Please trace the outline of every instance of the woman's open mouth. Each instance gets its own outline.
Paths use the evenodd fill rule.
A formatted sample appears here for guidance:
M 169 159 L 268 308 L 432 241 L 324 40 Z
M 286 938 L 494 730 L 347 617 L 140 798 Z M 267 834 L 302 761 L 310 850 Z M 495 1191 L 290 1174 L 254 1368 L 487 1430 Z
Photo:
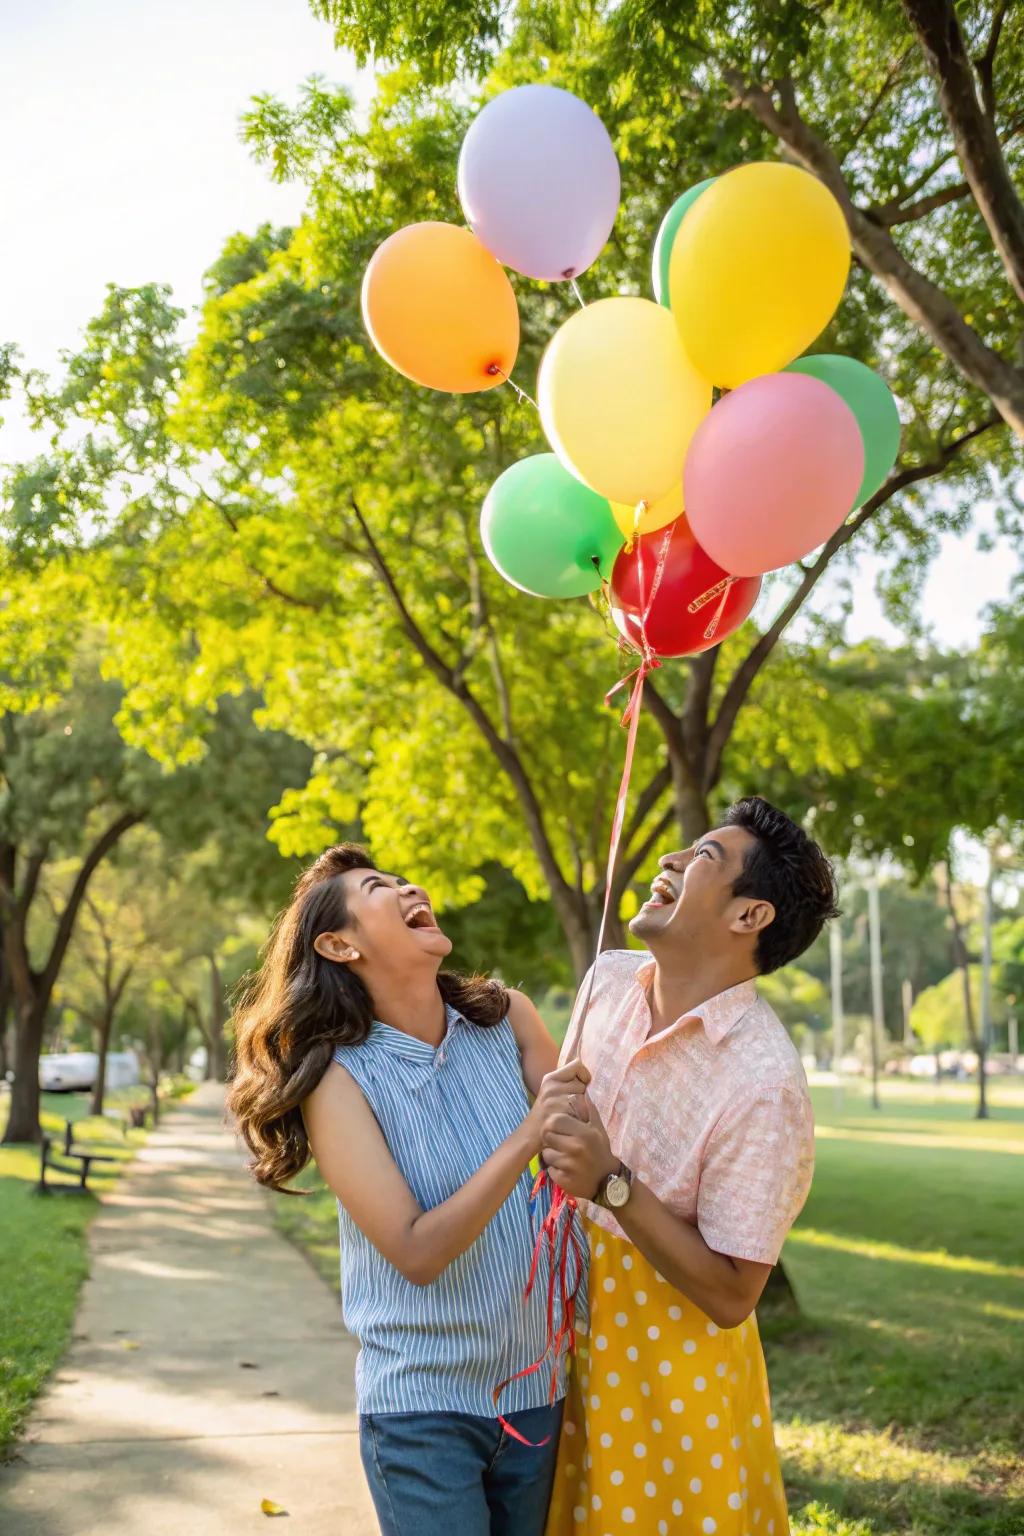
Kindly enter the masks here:
M 413 929 L 426 930 L 436 930 L 437 926 L 429 904 L 422 902 L 412 907 L 403 917 L 406 926 Z

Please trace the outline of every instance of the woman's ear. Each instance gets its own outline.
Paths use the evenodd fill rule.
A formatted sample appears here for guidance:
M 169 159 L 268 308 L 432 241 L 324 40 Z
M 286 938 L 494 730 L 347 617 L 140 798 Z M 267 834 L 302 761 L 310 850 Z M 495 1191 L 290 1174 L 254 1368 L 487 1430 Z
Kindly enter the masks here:
M 337 963 L 350 963 L 359 959 L 361 955 L 338 933 L 326 932 L 317 935 L 313 942 L 314 949 L 321 957 Z

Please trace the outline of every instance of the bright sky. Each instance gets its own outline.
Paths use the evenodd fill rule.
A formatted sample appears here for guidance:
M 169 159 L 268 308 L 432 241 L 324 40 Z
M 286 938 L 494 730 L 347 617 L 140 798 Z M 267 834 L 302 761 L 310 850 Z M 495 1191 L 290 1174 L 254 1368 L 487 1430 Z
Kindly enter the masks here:
M 106 282 L 130 285 L 156 280 L 170 282 L 178 302 L 189 309 L 201 299 L 201 276 L 229 234 L 265 222 L 291 223 L 301 212 L 301 188 L 276 186 L 250 160 L 238 138 L 237 121 L 254 93 L 269 91 L 293 99 L 299 83 L 314 72 L 356 85 L 360 100 L 367 100 L 373 81 L 358 77 L 352 59 L 334 52 L 329 28 L 314 20 L 304 0 L 0 0 L 0 341 L 16 341 L 30 366 L 53 368 L 61 347 L 73 347 L 85 322 L 101 306 Z M 950 646 L 970 644 L 984 603 L 1006 595 L 1014 563 L 1006 549 L 981 554 L 975 533 L 945 542 L 924 596 L 924 614 Z M 861 556 L 851 637 L 872 633 L 894 638 L 874 596 L 872 562 Z M 0 433 L 0 461 L 12 462 L 39 450 L 23 422 L 8 406 Z

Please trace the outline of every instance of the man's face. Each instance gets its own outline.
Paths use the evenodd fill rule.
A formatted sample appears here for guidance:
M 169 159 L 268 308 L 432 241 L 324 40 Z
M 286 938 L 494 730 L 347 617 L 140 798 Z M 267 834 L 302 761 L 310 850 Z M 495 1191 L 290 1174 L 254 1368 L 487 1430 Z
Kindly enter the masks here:
M 651 884 L 652 895 L 629 925 L 631 933 L 651 946 L 675 939 L 690 941 L 701 935 L 713 943 L 724 941 L 749 899 L 733 897 L 733 885 L 742 871 L 744 860 L 756 840 L 742 828 L 731 826 L 712 830 L 687 850 L 663 855 L 659 860 L 659 872 Z

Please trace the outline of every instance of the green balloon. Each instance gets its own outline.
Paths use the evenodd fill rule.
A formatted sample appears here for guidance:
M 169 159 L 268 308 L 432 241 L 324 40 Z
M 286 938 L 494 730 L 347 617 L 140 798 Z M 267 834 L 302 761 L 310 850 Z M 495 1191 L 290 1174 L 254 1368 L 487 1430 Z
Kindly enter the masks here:
M 487 494 L 481 517 L 481 533 L 487 557 L 508 582 L 533 596 L 556 598 L 578 597 L 599 588 L 602 578 L 610 580 L 615 558 L 624 538 L 614 519 L 608 500 L 596 494 L 566 470 L 553 453 L 530 456 L 505 470 Z
M 712 177 L 700 181 L 678 197 L 663 219 L 655 243 L 652 259 L 652 286 L 655 299 L 665 307 L 669 307 L 669 269 L 672 247 L 680 225 L 687 211 L 697 199 L 717 179 Z
M 818 379 L 829 386 L 843 399 L 855 416 L 864 443 L 864 476 L 852 507 L 859 507 L 882 485 L 895 462 L 899 448 L 901 426 L 894 398 L 883 380 L 874 372 L 858 361 L 842 355 L 814 355 L 799 358 L 783 371 L 801 373 Z

